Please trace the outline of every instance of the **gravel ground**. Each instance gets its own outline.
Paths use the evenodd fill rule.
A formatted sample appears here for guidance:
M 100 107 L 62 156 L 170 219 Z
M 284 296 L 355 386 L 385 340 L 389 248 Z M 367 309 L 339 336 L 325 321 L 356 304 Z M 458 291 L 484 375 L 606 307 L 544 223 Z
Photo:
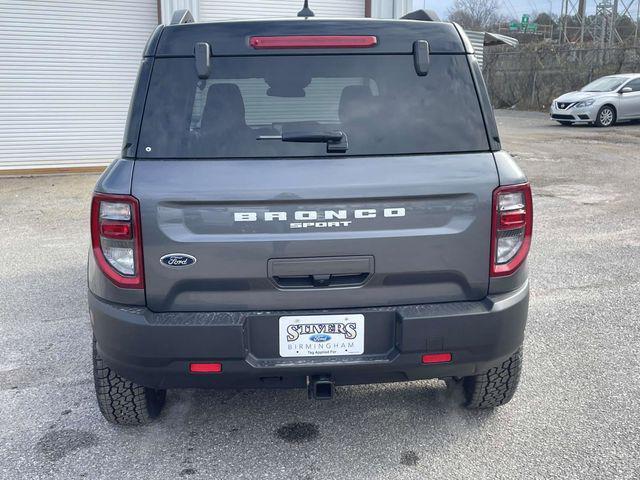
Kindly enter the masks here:
M 90 333 L 85 296 L 85 259 L 88 243 L 88 200 L 96 175 L 83 175 L 28 178 L 0 178 L 0 453 L 0 478 L 93 479 L 164 478 L 375 479 L 485 478 L 640 479 L 640 395 L 638 366 L 640 283 L 640 223 L 634 212 L 640 203 L 640 124 L 626 125 L 605 130 L 581 127 L 565 128 L 551 124 L 542 113 L 498 112 L 505 147 L 515 155 L 533 183 L 537 223 L 531 257 L 532 299 L 525 351 L 525 367 L 520 390 L 510 405 L 492 412 L 470 412 L 460 409 L 439 381 L 339 388 L 334 402 L 308 402 L 303 391 L 169 391 L 167 406 L 159 422 L 144 428 L 120 428 L 109 425 L 101 417 L 95 404 L 90 365 Z

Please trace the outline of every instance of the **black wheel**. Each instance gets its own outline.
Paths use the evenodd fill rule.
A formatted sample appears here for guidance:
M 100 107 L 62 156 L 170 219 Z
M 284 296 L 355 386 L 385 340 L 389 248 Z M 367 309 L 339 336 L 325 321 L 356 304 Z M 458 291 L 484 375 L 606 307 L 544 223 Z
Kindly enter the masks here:
M 572 126 L 573 124 L 573 122 L 567 121 L 559 121 L 559 123 L 563 126 Z
M 93 344 L 93 367 L 96 395 L 100 410 L 105 419 L 111 423 L 122 425 L 144 425 L 150 423 L 154 418 L 158 417 L 164 405 L 166 396 L 166 390 L 156 390 L 136 384 L 120 376 L 105 364 L 97 352 L 95 338 Z
M 617 116 L 615 109 L 612 106 L 606 105 L 601 107 L 597 115 L 596 120 L 594 123 L 596 127 L 609 127 L 615 124 Z
M 509 402 L 514 395 L 517 389 L 521 373 L 522 365 L 522 347 L 511 356 L 511 357 L 487 372 L 479 375 L 465 377 L 462 381 L 465 397 L 466 407 L 472 409 L 488 409 L 500 406 Z

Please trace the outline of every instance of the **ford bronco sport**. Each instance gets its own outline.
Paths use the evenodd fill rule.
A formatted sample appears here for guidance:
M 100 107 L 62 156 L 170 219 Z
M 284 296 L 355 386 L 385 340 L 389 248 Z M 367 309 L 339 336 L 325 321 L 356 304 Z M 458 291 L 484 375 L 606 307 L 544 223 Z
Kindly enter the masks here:
M 91 207 L 92 246 L 88 263 L 88 296 L 93 333 L 94 377 L 99 406 L 106 419 L 117 424 L 144 424 L 159 414 L 169 388 L 307 388 L 310 398 L 330 399 L 335 386 L 439 378 L 463 393 L 469 408 L 490 408 L 506 404 L 516 391 L 521 369 L 521 353 L 529 299 L 527 261 L 532 231 L 532 196 L 526 177 L 502 147 L 480 68 L 466 35 L 456 24 L 413 20 L 337 20 L 303 19 L 159 25 L 147 43 L 133 95 L 121 154 L 97 181 Z

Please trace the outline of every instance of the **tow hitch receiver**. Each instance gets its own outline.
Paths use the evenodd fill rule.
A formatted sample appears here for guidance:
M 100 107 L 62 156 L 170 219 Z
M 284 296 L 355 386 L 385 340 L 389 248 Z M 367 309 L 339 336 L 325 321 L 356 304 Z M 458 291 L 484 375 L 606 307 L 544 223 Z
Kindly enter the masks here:
M 308 398 L 318 400 L 331 400 L 334 395 L 334 383 L 329 375 L 314 375 L 309 377 L 307 382 L 308 388 Z

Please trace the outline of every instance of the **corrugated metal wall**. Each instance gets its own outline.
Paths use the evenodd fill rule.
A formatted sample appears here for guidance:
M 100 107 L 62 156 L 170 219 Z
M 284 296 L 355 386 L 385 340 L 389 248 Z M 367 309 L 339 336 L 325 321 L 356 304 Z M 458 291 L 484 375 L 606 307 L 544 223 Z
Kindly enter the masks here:
M 484 48 L 485 32 L 469 31 L 467 29 L 466 33 L 474 48 L 475 55 L 481 68 L 483 67 L 483 56 Z
M 109 163 L 119 152 L 129 103 L 142 51 L 148 36 L 158 22 L 156 0 L 20 0 L 0 0 L 0 169 L 73 166 Z
M 257 0 L 253 1 L 245 0 L 200 0 L 200 16 L 199 21 L 210 21 L 222 19 L 243 18 L 287 18 L 294 17 L 303 5 L 303 0 Z M 310 7 L 318 17 L 344 17 L 349 18 L 364 17 L 364 0 L 311 0 Z
M 404 15 L 414 10 L 414 4 L 413 0 L 372 0 L 372 18 L 379 18 L 388 19 L 395 18 L 400 18 Z

